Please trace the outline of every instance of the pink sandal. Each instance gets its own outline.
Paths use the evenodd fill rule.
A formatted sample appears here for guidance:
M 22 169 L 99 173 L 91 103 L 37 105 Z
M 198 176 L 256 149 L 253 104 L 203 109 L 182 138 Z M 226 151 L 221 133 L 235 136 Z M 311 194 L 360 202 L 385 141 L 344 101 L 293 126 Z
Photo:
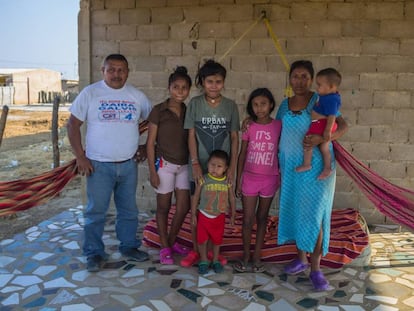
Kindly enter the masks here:
M 160 251 L 160 263 L 164 265 L 170 265 L 174 264 L 174 261 L 172 257 L 172 252 L 171 248 L 167 247 L 168 248 L 162 248 Z

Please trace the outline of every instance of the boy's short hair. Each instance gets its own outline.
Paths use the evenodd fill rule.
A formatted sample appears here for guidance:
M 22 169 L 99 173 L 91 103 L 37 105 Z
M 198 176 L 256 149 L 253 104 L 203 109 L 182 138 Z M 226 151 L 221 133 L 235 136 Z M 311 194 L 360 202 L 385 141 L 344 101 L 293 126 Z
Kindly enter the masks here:
M 342 78 L 341 75 L 336 69 L 332 68 L 326 68 L 319 71 L 316 76 L 318 77 L 322 76 L 326 77 L 329 83 L 336 86 L 339 86 Z
M 209 156 L 208 161 L 210 161 L 210 159 L 214 157 L 217 158 L 224 160 L 227 166 L 229 166 L 230 160 L 230 158 L 227 152 L 223 150 L 217 149 L 213 151 L 212 151 Z

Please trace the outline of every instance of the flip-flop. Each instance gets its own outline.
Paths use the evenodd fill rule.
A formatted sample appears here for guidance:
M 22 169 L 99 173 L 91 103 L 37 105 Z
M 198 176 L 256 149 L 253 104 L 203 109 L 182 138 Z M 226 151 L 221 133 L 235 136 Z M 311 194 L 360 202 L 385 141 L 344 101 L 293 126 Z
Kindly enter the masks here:
M 236 272 L 243 273 L 247 271 L 247 268 L 243 261 L 237 261 L 233 266 L 233 268 Z
M 263 263 L 256 263 L 254 264 L 253 264 L 252 268 L 252 272 L 257 273 L 261 273 L 266 271 L 265 267 Z

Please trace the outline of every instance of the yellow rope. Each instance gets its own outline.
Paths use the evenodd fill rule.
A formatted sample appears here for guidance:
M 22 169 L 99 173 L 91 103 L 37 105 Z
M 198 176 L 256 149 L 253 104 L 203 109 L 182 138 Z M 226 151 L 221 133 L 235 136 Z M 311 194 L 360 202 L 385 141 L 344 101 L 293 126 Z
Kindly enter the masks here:
M 220 57 L 218 61 L 221 62 L 230 52 L 249 32 L 253 29 L 264 16 L 263 13 L 256 21 L 252 23 L 246 31 L 230 46 L 224 54 Z
M 285 67 L 287 73 L 289 74 L 290 66 L 280 44 L 278 39 L 271 26 L 269 21 L 266 17 L 265 11 L 259 18 L 255 20 L 243 34 L 235 41 L 219 59 L 218 61 L 221 62 L 239 42 L 257 25 L 259 21 L 263 20 L 264 23 L 274 44 L 275 48 L 281 59 Z M 285 88 L 285 94 L 288 98 L 293 95 L 293 93 L 290 85 Z
M 288 62 L 277 37 L 272 28 L 269 21 L 265 16 L 263 20 L 268 31 L 270 36 L 271 36 L 273 42 L 278 53 L 281 58 L 284 65 L 287 73 L 289 73 L 290 69 L 290 66 Z M 294 94 L 290 85 L 288 85 L 285 90 L 285 96 L 290 97 Z
M 281 58 L 283 63 L 285 67 L 287 72 L 289 72 L 290 68 L 290 66 L 281 47 L 277 37 L 272 28 L 268 19 L 265 17 L 263 20 L 268 31 L 270 35 L 278 53 Z

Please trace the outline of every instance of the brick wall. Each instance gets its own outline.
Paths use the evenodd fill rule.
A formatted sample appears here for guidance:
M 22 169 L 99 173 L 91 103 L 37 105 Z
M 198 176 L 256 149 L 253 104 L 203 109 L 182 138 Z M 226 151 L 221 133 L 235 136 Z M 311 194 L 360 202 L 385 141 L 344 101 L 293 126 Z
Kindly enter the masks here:
M 220 59 L 228 49 L 265 10 L 289 62 L 299 59 L 313 60 L 316 70 L 329 66 L 335 67 L 344 75 L 341 90 L 343 101 L 342 111 L 350 126 L 349 132 L 341 139 L 341 143 L 358 158 L 393 183 L 410 189 L 414 189 L 414 57 L 414 1 L 351 1 L 219 0 L 90 0 L 80 2 L 79 29 L 79 55 L 81 86 L 101 79 L 100 70 L 101 60 L 109 53 L 122 53 L 129 59 L 131 72 L 129 82 L 143 90 L 155 104 L 167 97 L 167 75 L 178 65 L 186 65 L 193 77 L 199 63 L 208 58 Z M 259 86 L 267 87 L 272 90 L 278 102 L 282 99 L 287 82 L 285 69 L 263 23 L 259 22 L 231 51 L 222 62 L 229 71 L 224 94 L 236 100 L 244 117 L 246 99 L 251 90 Z M 335 208 L 353 207 L 360 210 L 370 223 L 388 222 L 361 193 L 353 182 L 339 168 L 335 201 Z M 155 206 L 155 196 L 149 184 L 146 165 L 140 164 L 140 184 L 138 194 L 140 204 Z M 198 94 L 198 90 L 193 89 L 192 95 Z

